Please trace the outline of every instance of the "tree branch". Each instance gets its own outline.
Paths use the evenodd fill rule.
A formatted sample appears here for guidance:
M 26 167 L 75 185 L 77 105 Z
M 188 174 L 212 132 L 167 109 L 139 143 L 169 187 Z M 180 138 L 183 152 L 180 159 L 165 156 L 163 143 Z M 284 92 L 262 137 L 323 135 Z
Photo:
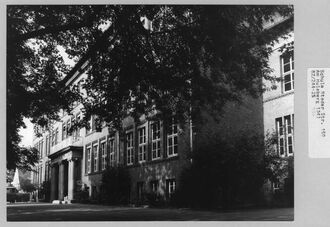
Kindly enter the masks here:
M 70 24 L 55 26 L 53 26 L 37 30 L 22 34 L 15 36 L 11 39 L 11 41 L 18 42 L 24 41 L 28 39 L 33 38 L 44 35 L 49 34 L 56 34 L 72 29 L 78 29 L 83 27 L 87 27 L 91 25 L 92 25 L 92 21 L 88 22 L 85 22 Z

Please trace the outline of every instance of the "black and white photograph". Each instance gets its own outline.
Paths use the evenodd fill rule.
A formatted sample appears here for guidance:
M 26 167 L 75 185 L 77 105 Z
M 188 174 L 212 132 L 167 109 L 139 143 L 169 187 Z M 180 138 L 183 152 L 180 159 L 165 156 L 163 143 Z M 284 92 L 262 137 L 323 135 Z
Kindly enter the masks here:
M 188 5 L 108 4 L 57 5 L 55 1 L 51 5 L 23 4 L 6 4 L 6 216 L 7 222 L 124 221 L 294 221 L 295 120 L 294 103 L 295 89 L 294 24 L 295 6 L 286 4 L 261 5 L 237 4 Z

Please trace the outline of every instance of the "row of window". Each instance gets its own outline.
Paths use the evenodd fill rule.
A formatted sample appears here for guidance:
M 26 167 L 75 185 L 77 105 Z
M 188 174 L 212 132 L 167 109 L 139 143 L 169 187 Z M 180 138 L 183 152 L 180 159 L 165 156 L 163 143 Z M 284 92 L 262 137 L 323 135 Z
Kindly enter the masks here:
M 35 167 L 33 172 L 32 180 L 33 178 L 33 184 L 35 184 L 39 185 L 43 183 L 43 181 L 48 181 L 50 180 L 51 170 L 50 166 L 50 162 L 46 162 L 45 165 L 45 171 L 43 174 L 43 167 L 42 165 L 38 166 Z
M 169 198 L 172 196 L 176 189 L 176 180 L 174 179 L 167 179 L 166 182 L 166 197 Z M 142 200 L 146 191 L 147 191 L 145 182 L 141 181 L 139 182 L 137 182 L 136 186 L 137 198 L 140 200 Z M 159 180 L 153 180 L 149 182 L 149 191 L 156 194 L 159 194 L 160 188 Z
M 151 136 L 149 137 L 147 125 L 139 126 L 137 129 L 137 143 L 135 146 L 134 133 L 134 129 L 127 130 L 125 136 L 125 141 L 124 146 L 125 152 L 124 156 L 126 165 L 133 165 L 135 160 L 135 152 L 137 149 L 137 163 L 142 163 L 147 161 L 147 157 L 150 161 L 160 159 L 162 155 L 162 147 L 161 145 L 163 141 L 161 137 L 161 123 L 157 121 L 150 124 L 150 130 Z M 115 166 L 115 156 L 117 152 L 117 144 L 119 141 L 115 140 L 115 137 L 110 137 L 107 139 L 101 139 L 99 143 L 94 143 L 86 147 L 86 173 L 98 172 L 98 171 L 106 169 L 107 165 L 111 166 Z M 169 128 L 166 134 L 166 157 L 172 157 L 178 155 L 178 126 L 173 119 L 168 128 Z M 148 154 L 148 137 L 150 139 L 151 151 L 150 158 Z
M 45 157 L 46 155 L 47 157 L 50 153 L 50 147 L 54 146 L 60 142 L 59 129 L 60 128 L 56 128 L 48 133 L 45 138 L 45 150 L 43 149 L 43 139 L 38 142 L 35 146 L 38 150 L 41 158 L 43 157 L 44 153 L 43 151 L 45 151 Z M 74 130 L 74 131 L 70 133 L 71 126 L 75 124 L 75 122 L 79 122 L 81 119 L 81 113 L 79 112 L 74 116 L 69 119 L 62 124 L 62 140 L 66 140 L 69 136 L 73 136 L 74 140 L 77 140 L 80 136 L 80 130 Z
M 34 145 L 34 146 L 39 152 L 39 158 L 43 158 L 43 140 L 41 140 Z
M 279 155 L 284 156 L 288 156 L 293 154 L 294 147 L 293 140 L 294 117 L 292 113 L 292 115 L 288 115 L 281 117 L 275 119 L 276 128 L 276 132 L 278 137 L 278 151 Z
M 109 166 L 114 166 L 115 164 L 115 139 L 114 137 L 110 137 L 109 139 L 108 137 L 108 143 L 107 145 L 105 139 L 101 140 L 100 143 L 94 143 L 93 145 L 89 146 L 86 147 L 86 173 L 97 172 L 100 170 L 102 171 L 105 170 L 108 165 L 108 160 L 109 162 Z M 100 163 L 99 160 L 99 154 L 101 155 L 100 159 Z M 109 154 L 109 160 L 108 157 L 108 152 Z M 107 146 L 108 144 L 108 149 L 107 150 Z M 93 167 L 93 172 L 92 169 L 92 165 Z M 109 152 L 106 151 L 108 150 Z M 93 159 L 93 164 L 92 162 Z
M 174 119 L 171 120 L 166 136 L 166 153 L 167 157 L 177 156 L 178 150 L 178 126 Z M 151 160 L 161 159 L 161 128 L 160 123 L 161 122 L 157 121 L 150 124 L 151 130 Z M 147 134 L 147 126 L 138 127 L 137 133 L 138 141 L 137 147 L 138 151 L 138 162 L 141 163 L 147 161 L 147 151 L 148 143 L 147 138 L 149 138 Z M 135 151 L 133 130 L 126 132 L 126 164 L 130 165 L 134 164 L 134 153 Z

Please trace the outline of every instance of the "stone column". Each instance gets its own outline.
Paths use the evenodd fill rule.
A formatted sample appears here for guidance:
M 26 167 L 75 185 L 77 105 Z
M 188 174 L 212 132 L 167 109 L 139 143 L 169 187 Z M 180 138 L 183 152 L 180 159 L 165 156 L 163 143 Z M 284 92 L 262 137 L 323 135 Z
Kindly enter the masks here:
M 75 163 L 74 159 L 70 159 L 72 160 L 69 160 L 68 173 L 68 198 L 69 200 L 73 200 L 74 196 L 74 192 L 75 178 Z
M 52 167 L 51 174 L 51 201 L 56 200 L 57 196 L 56 194 L 57 190 L 57 177 L 58 179 L 56 168 L 56 164 L 52 164 L 51 169 Z
M 64 198 L 64 164 L 62 161 L 59 166 L 58 181 L 58 198 L 59 200 L 63 200 Z

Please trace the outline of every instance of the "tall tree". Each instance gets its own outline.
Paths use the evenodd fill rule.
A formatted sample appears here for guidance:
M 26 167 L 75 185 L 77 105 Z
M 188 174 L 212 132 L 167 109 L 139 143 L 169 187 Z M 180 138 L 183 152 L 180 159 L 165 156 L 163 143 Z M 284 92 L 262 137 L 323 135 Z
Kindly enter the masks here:
M 44 6 L 31 5 L 27 6 L 7 6 L 7 13 L 7 114 L 8 118 L 7 125 L 7 168 L 12 169 L 17 165 L 22 167 L 34 162 L 34 158 L 25 159 L 35 152 L 18 147 L 19 140 L 18 129 L 24 125 L 22 117 L 30 117 L 34 123 L 45 126 L 52 120 L 58 119 L 57 110 L 61 108 L 70 111 L 71 103 L 78 100 L 83 104 L 86 112 L 82 125 L 86 125 L 90 115 L 99 115 L 100 122 L 104 121 L 119 129 L 122 119 L 129 114 L 136 117 L 143 113 L 149 113 L 153 110 L 158 110 L 165 118 L 175 113 L 182 123 L 191 111 L 193 117 L 198 116 L 201 110 L 212 106 L 212 109 L 219 111 L 227 100 L 239 100 L 242 91 L 256 96 L 262 89 L 260 81 L 262 77 L 267 77 L 271 70 L 267 61 L 273 44 L 279 36 L 279 31 L 275 29 L 265 31 L 264 24 L 277 16 L 290 17 L 292 13 L 292 6 L 240 6 L 220 5 L 216 6 L 164 5 L 87 5 L 63 6 L 52 5 Z M 89 59 L 90 64 L 87 70 L 88 78 L 83 85 L 87 92 L 88 98 L 81 97 L 76 89 L 65 88 L 63 77 L 68 74 L 70 68 L 65 63 L 59 51 L 59 46 L 63 47 L 71 59 Z

